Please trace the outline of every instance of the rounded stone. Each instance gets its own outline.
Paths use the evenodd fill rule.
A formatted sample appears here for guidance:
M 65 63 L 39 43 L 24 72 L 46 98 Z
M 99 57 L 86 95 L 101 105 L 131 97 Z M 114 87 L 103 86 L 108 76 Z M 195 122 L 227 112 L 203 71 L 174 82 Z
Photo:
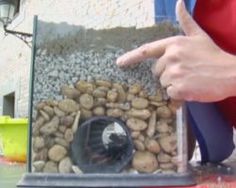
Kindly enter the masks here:
M 157 110 L 157 116 L 161 118 L 170 118 L 172 116 L 172 112 L 171 111 L 167 106 L 160 106 L 162 107 L 158 107 Z
M 33 144 L 34 143 L 33 145 L 34 149 L 40 149 L 44 147 L 45 145 L 45 143 L 43 137 L 35 137 L 34 140 Z
M 97 107 L 93 109 L 93 114 L 97 116 L 101 116 L 105 115 L 105 111 L 104 107 Z
M 131 103 L 133 108 L 138 109 L 143 109 L 147 108 L 149 103 L 147 99 L 139 97 L 132 99 L 132 102 Z
M 62 159 L 59 164 L 59 172 L 62 173 L 70 173 L 72 170 L 72 163 L 70 158 L 69 157 L 65 157 L 67 158 Z
M 93 107 L 94 103 L 93 97 L 91 95 L 87 94 L 83 94 L 82 96 L 81 94 L 79 101 L 81 106 L 86 109 L 89 110 Z
M 64 158 L 67 153 L 67 150 L 65 149 L 66 148 L 60 145 L 55 145 L 49 150 L 48 155 L 49 159 L 53 161 L 58 162 L 62 159 Z
M 36 172 L 41 172 L 43 169 L 45 165 L 45 161 L 35 161 L 34 163 L 33 161 L 33 165 L 34 167 Z
M 65 99 L 61 101 L 60 101 L 58 105 L 59 109 L 67 113 L 74 112 L 79 110 L 79 106 L 74 100 L 70 99 Z
M 57 131 L 59 124 L 59 119 L 56 115 L 51 121 L 47 123 L 43 126 L 40 128 L 40 132 L 45 135 L 49 135 L 55 133 Z
M 44 167 L 43 172 L 48 173 L 58 173 L 58 168 L 57 163 L 56 163 L 52 161 L 48 161 L 48 163 L 47 161 Z
M 73 133 L 72 129 L 67 129 L 65 132 L 64 137 L 67 142 L 71 142 L 73 139 Z
M 158 162 L 154 154 L 151 153 L 146 151 L 139 151 L 135 152 L 132 162 L 132 167 L 140 172 L 152 173 L 153 172 L 158 169 Z
M 145 130 L 147 127 L 148 126 L 146 122 L 142 120 L 135 118 L 132 118 L 128 119 L 126 123 L 129 128 L 134 131 L 138 131 Z

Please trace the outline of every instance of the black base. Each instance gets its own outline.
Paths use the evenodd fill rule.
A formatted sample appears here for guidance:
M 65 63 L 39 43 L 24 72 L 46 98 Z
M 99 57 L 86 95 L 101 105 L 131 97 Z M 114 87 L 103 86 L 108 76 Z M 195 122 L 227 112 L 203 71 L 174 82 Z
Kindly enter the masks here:
M 99 188 L 100 187 L 107 188 L 111 187 L 122 188 L 126 187 L 128 188 L 135 187 L 160 186 L 160 187 L 167 186 L 187 186 L 196 184 L 193 177 L 190 173 L 184 174 L 179 175 L 179 174 L 137 174 L 85 174 L 81 175 L 73 174 L 58 174 L 36 173 L 28 173 L 24 174 L 22 178 L 16 187 L 28 187 L 36 188 L 34 187 L 55 188 L 65 187 L 68 188 L 87 188 L 91 187 L 91 188 L 95 187 Z

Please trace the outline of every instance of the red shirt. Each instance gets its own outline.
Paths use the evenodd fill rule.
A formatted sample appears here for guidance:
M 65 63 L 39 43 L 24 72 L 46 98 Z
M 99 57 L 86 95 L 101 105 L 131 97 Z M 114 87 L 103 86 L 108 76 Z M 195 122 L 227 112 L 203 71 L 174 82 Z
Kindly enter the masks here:
M 219 46 L 224 50 L 232 54 L 236 55 L 236 0 L 197 0 L 197 2 L 194 11 L 194 18 L 197 22 L 210 36 L 215 42 Z M 232 125 L 236 127 L 236 97 L 233 97 L 226 99 L 217 103 L 220 109 L 225 117 Z

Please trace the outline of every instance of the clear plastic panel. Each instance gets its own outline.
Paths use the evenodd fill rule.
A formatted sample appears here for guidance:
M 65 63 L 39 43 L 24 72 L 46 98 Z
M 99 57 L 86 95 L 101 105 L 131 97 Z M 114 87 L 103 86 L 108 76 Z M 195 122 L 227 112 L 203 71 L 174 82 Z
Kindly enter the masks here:
M 75 34 L 61 36 L 51 41 L 47 40 L 37 45 L 34 73 L 33 108 L 32 140 L 32 166 L 34 172 L 51 172 L 60 173 L 73 172 L 96 173 L 100 172 L 109 173 L 133 173 L 184 172 L 186 168 L 185 130 L 183 117 L 184 113 L 181 108 L 176 111 L 176 103 L 166 97 L 164 91 L 152 76 L 151 72 L 152 60 L 148 60 L 140 65 L 124 70 L 118 68 L 115 64 L 116 58 L 127 50 L 139 45 L 139 40 L 146 43 L 145 36 L 149 32 L 148 39 L 150 40 L 151 32 L 154 38 L 157 32 L 164 28 L 166 29 L 160 37 L 164 37 L 168 31 L 175 32 L 177 30 L 169 25 L 160 25 L 152 28 L 136 30 L 127 28 L 103 31 L 87 30 L 82 29 Z M 51 27 L 51 30 L 59 25 L 50 24 L 50 26 L 40 21 L 37 37 L 43 37 L 40 27 Z M 67 49 L 65 43 L 73 46 Z
M 152 59 L 147 60 L 138 65 L 123 69 L 118 68 L 115 63 L 117 57 L 129 50 L 133 49 L 145 43 L 179 34 L 179 29 L 167 21 L 151 27 L 137 28 L 130 27 L 93 30 L 80 26 L 70 25 L 66 23 L 49 23 L 37 21 L 36 47 L 33 70 L 32 109 L 31 162 L 32 172 L 53 173 L 65 173 L 88 174 L 101 173 L 112 174 L 161 174 L 166 173 L 170 174 L 187 173 L 187 161 L 185 109 L 179 102 L 173 101 L 166 96 L 165 89 L 161 88 L 159 81 L 152 76 L 151 68 L 156 61 Z

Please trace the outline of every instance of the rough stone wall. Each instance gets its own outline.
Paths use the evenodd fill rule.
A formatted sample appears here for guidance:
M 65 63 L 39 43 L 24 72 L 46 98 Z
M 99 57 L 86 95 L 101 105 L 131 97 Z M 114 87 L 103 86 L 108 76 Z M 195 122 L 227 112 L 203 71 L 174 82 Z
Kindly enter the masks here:
M 122 26 L 126 27 L 131 26 L 143 27 L 153 25 L 154 23 L 154 0 L 106 0 L 95 1 L 93 0 L 69 0 L 69 4 L 67 0 L 42 0 L 38 1 L 32 0 L 21 0 L 22 5 L 20 13 L 9 27 L 11 29 L 32 33 L 33 27 L 33 16 L 38 15 L 40 19 L 44 21 L 57 23 L 64 22 L 75 25 L 84 25 L 85 27 L 98 29 L 105 28 L 110 28 L 118 26 Z M 15 37 L 10 35 L 5 36 L 2 29 L 0 29 L 0 115 L 2 114 L 3 96 L 12 92 L 15 92 L 15 117 L 26 117 L 28 110 L 29 77 L 31 57 L 31 49 L 21 41 Z

